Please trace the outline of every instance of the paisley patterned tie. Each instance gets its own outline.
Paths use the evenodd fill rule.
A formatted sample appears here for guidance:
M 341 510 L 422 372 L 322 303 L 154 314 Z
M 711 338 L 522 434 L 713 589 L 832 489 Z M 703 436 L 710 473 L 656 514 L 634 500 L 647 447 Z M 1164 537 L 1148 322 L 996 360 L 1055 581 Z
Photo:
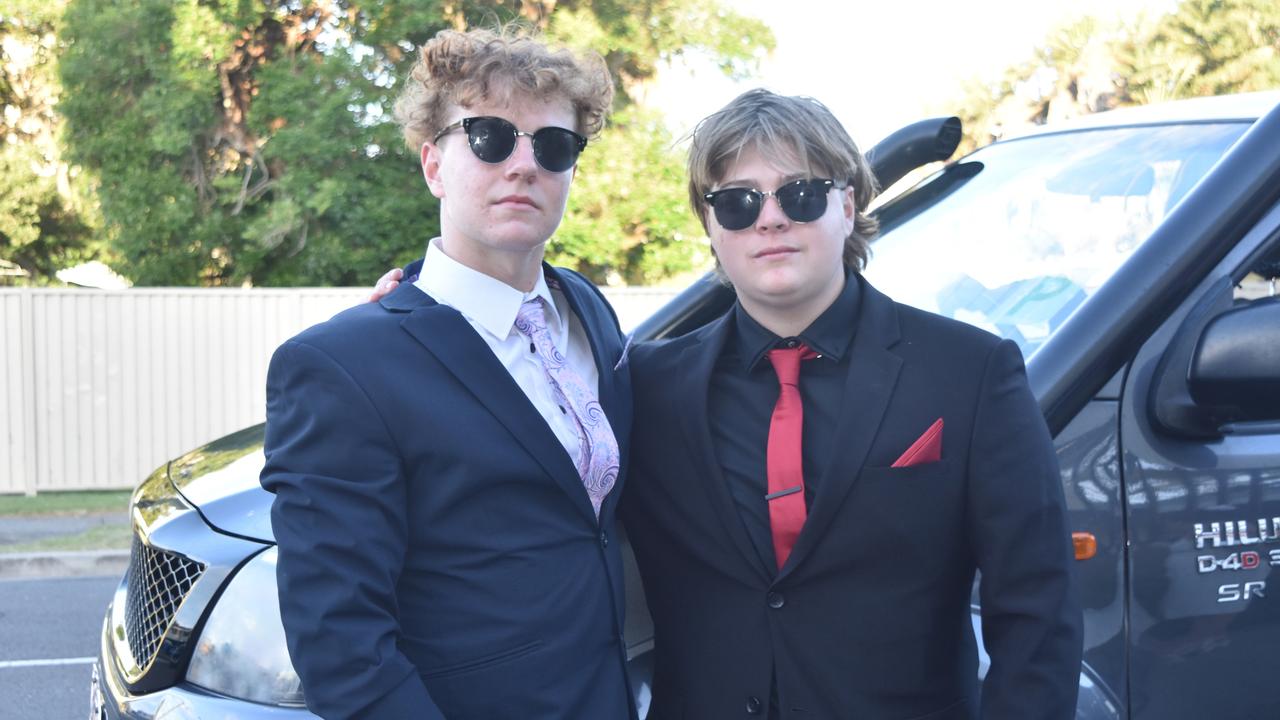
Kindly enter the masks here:
M 542 298 L 535 298 L 524 303 L 519 310 L 515 324 L 516 330 L 531 340 L 531 348 L 540 359 L 556 400 L 574 418 L 579 444 L 574 463 L 586 489 L 597 518 L 603 501 L 617 480 L 620 463 L 619 450 L 616 439 L 595 391 L 568 364 L 565 357 L 555 346 L 546 325 Z

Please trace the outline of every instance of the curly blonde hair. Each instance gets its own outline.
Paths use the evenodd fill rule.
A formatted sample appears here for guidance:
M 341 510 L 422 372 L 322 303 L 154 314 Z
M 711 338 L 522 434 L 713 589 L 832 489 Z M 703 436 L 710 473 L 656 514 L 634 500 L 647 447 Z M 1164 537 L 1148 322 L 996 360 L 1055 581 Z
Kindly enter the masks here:
M 576 54 L 565 48 L 552 48 L 525 27 L 509 25 L 498 29 L 443 30 L 421 47 L 419 60 L 414 66 L 394 107 L 394 117 L 402 129 L 406 145 L 415 152 L 444 127 L 451 106 L 468 107 L 487 101 L 505 102 L 514 94 L 538 98 L 564 97 L 574 108 L 578 132 L 590 138 L 596 136 L 603 126 L 614 95 L 613 83 L 603 59 L 594 52 Z

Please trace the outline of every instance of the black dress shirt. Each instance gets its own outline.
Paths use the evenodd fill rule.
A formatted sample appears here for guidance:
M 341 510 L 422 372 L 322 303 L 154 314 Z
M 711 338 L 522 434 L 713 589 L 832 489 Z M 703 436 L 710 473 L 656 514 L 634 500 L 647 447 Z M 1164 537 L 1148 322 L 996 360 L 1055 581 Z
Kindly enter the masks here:
M 806 506 L 821 489 L 821 480 L 827 460 L 832 457 L 835 423 L 844 399 L 844 387 L 848 376 L 849 358 L 860 302 L 860 284 L 855 276 L 846 275 L 844 288 L 834 302 L 796 338 L 782 338 L 761 326 L 738 303 L 733 310 L 733 332 L 717 361 L 711 379 L 709 394 L 709 421 L 716 458 L 749 536 L 767 567 L 776 568 L 767 502 L 766 450 L 770 421 L 779 393 L 778 378 L 766 355 L 768 350 L 802 341 L 821 356 L 801 363 L 799 387 L 803 405 L 802 451 Z

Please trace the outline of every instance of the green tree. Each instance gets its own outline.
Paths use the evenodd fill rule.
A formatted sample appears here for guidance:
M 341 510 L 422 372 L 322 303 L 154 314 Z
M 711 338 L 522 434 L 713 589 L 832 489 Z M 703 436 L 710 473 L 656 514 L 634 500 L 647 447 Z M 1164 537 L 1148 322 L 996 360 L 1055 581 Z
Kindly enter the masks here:
M 660 124 L 628 110 L 635 85 L 651 77 L 661 60 L 689 51 L 711 52 L 729 72 L 743 73 L 773 41 L 766 28 L 709 3 L 692 0 L 647 0 L 638 3 L 468 0 L 444 5 L 435 0 L 360 2 L 278 0 L 70 0 L 64 19 L 67 50 L 61 63 L 70 155 L 97 175 L 104 222 L 124 263 L 118 268 L 140 284 L 366 284 L 392 261 L 411 258 L 438 229 L 438 210 L 422 182 L 415 158 L 405 150 L 388 112 L 417 46 L 442 28 L 497 23 L 521 17 L 554 37 L 601 51 L 619 83 L 619 119 L 585 154 L 573 207 L 553 245 L 551 256 L 596 278 L 646 279 L 685 268 L 697 257 L 687 210 L 674 215 L 662 192 L 651 185 L 609 185 L 608 148 L 621 149 L 633 178 L 665 176 L 678 161 Z
M 955 111 L 962 118 L 965 138 L 959 151 L 966 152 L 989 143 L 1018 128 L 1063 120 L 1115 107 L 1127 101 L 1118 89 L 1114 55 L 1116 44 L 1129 36 L 1131 30 L 1123 25 L 1104 23 L 1086 15 L 1052 30 L 1028 59 L 1008 67 L 995 82 L 970 82 Z
M 616 114 L 613 125 L 582 156 L 565 220 L 548 248 L 547 259 L 554 264 L 571 266 L 601 282 L 624 281 L 629 284 L 650 284 L 710 263 L 709 248 L 700 224 L 688 207 L 684 156 L 672 150 L 672 142 L 657 113 L 633 106 Z
M 89 183 L 82 174 L 62 161 L 58 145 L 63 125 L 56 111 L 60 86 L 55 71 L 55 56 L 58 49 L 57 26 L 63 3 L 37 0 L 7 0 L 0 12 L 0 222 L 0 280 L 17 276 L 23 281 L 42 285 L 53 281 L 56 270 L 103 256 L 104 245 L 95 233 L 98 221 Z
M 1018 127 L 1048 122 L 1121 106 L 1191 97 L 1252 91 L 1280 87 L 1280 5 L 1272 0 L 1182 0 L 1170 14 L 1142 16 L 1129 23 L 1106 24 L 1086 16 L 1051 33 L 1029 60 L 1009 67 L 997 81 L 970 83 L 956 105 L 966 128 L 964 150 L 983 145 Z
M 1280 88 L 1280 5 L 1272 0 L 1183 0 L 1174 11 L 1161 17 L 1144 32 L 1136 33 L 1131 41 L 1121 44 L 1117 50 L 1118 67 L 1125 80 L 1125 89 L 1129 99 L 1137 103 Z

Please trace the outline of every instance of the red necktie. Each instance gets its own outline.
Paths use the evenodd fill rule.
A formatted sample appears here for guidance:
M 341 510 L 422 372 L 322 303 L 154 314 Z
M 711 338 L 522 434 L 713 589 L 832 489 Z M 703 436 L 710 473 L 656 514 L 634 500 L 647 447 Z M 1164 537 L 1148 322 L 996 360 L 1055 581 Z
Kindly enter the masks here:
M 778 377 L 780 388 L 779 395 L 772 414 L 767 446 L 767 501 L 776 560 L 779 571 L 784 566 L 806 519 L 802 457 L 802 436 L 803 408 L 798 386 L 800 364 L 802 360 L 814 358 L 817 354 L 801 343 L 798 347 L 769 350 L 768 355 Z

